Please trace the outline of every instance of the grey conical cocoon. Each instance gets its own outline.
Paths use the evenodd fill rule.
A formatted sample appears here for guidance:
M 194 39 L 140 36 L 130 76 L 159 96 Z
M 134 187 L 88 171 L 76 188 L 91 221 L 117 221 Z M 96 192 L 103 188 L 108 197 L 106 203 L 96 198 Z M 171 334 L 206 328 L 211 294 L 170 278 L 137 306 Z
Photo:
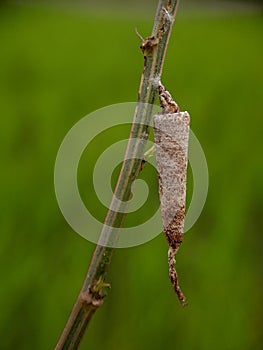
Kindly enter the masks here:
M 188 147 L 190 124 L 190 115 L 186 112 L 179 112 L 181 113 L 163 114 L 154 115 L 154 137 L 156 148 L 156 164 L 159 180 L 159 191 L 161 206 L 161 210 L 164 232 L 169 245 L 168 255 L 169 269 L 169 275 L 175 291 L 183 305 L 185 305 L 185 298 L 179 287 L 177 274 L 174 266 L 176 261 L 174 257 L 178 250 L 183 239 L 183 235 L 185 212 L 186 190 L 187 163 L 188 161 Z

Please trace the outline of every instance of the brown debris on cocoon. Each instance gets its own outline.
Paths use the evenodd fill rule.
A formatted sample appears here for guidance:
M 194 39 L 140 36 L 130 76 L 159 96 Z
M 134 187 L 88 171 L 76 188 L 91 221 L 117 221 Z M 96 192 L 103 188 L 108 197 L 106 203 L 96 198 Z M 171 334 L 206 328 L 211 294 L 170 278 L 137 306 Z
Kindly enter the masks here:
M 183 240 L 183 234 L 185 214 L 186 186 L 187 167 L 188 157 L 188 146 L 190 123 L 190 115 L 186 112 L 181 112 L 177 113 L 159 114 L 154 116 L 154 136 L 156 148 L 156 164 L 159 180 L 159 190 L 163 227 L 166 238 L 169 245 L 168 255 L 169 271 L 169 276 L 174 289 L 182 305 L 185 306 L 186 300 L 179 286 L 177 273 L 175 269 L 175 256 Z

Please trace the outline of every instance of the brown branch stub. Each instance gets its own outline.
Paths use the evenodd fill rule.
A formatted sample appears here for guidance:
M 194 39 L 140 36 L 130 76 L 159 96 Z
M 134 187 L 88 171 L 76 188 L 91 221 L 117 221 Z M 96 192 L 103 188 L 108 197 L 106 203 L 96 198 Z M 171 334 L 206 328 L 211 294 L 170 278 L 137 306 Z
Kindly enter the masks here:
M 151 36 L 144 39 L 143 40 L 141 45 L 140 48 L 145 56 L 146 56 L 151 53 L 152 53 L 153 49 L 158 45 L 159 40 L 155 36 Z
M 94 283 L 95 284 L 89 286 L 87 290 L 88 291 L 81 291 L 80 295 L 80 299 L 81 303 L 92 307 L 97 308 L 103 304 L 103 300 L 106 295 L 104 292 L 105 287 L 106 288 L 111 288 L 110 284 L 109 283 L 105 283 L 102 276 Z
M 153 48 L 157 46 L 158 44 L 162 39 L 164 34 L 168 31 L 169 31 L 169 25 L 173 23 L 174 19 L 174 18 L 170 13 L 169 11 L 171 6 L 171 2 L 169 1 L 167 5 L 167 8 L 163 7 L 162 6 L 162 11 L 164 15 L 161 20 L 161 22 L 158 31 L 156 35 L 157 36 L 153 35 L 144 39 L 139 33 L 136 27 L 135 30 L 138 37 L 142 40 L 142 43 L 140 47 L 144 55 L 145 56 L 150 53 L 152 52 Z
M 149 37 L 145 38 L 143 38 L 141 34 L 138 31 L 136 27 L 135 30 L 136 34 L 142 42 L 140 46 L 140 48 L 145 56 L 152 52 L 153 48 L 158 45 L 158 39 L 153 35 Z
M 80 302 L 85 305 L 91 307 L 97 308 L 103 304 L 103 296 L 95 296 L 90 290 L 86 292 L 81 292 L 80 297 Z

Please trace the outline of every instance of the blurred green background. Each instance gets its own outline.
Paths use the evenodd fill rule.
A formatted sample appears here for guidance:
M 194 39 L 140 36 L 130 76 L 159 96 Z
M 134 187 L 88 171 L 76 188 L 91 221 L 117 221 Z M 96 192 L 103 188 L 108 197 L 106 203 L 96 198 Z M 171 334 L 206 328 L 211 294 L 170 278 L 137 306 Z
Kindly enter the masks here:
M 139 247 L 116 250 L 108 278 L 112 288 L 103 306 L 96 314 L 79 349 L 120 349 L 125 350 L 194 349 L 198 350 L 223 349 L 262 350 L 263 294 L 262 271 L 262 183 L 263 173 L 261 144 L 263 123 L 262 103 L 263 13 L 261 9 L 237 7 L 197 8 L 184 9 L 182 0 L 167 54 L 163 75 L 163 82 L 183 108 L 192 115 L 192 128 L 203 146 L 209 167 L 210 183 L 208 198 L 202 216 L 187 235 L 178 255 L 177 264 L 182 289 L 188 297 L 188 308 L 182 309 L 171 287 L 167 273 L 167 246 L 163 235 Z M 1 276 L 0 299 L 0 349 L 52 349 L 55 345 L 80 288 L 95 245 L 77 235 L 66 223 L 57 205 L 53 184 L 53 171 L 56 154 L 63 138 L 70 127 L 89 112 L 113 103 L 136 101 L 143 61 L 139 48 L 140 42 L 134 33 L 135 25 L 143 36 L 151 34 L 156 2 L 132 5 L 114 6 L 109 2 L 99 9 L 93 6 L 64 6 L 14 4 L 2 2 L 0 6 L 0 57 L 1 153 L 0 270 Z M 88 198 L 90 185 L 85 173 L 91 170 L 82 163 L 79 176 L 82 196 Z M 122 139 L 125 131 L 117 129 L 103 140 L 108 144 L 110 138 Z M 156 194 L 156 174 L 149 172 L 148 179 Z M 96 208 L 98 217 L 103 216 L 103 206 Z M 95 161 L 95 152 L 90 152 L 89 159 Z M 96 150 L 104 142 L 97 142 Z

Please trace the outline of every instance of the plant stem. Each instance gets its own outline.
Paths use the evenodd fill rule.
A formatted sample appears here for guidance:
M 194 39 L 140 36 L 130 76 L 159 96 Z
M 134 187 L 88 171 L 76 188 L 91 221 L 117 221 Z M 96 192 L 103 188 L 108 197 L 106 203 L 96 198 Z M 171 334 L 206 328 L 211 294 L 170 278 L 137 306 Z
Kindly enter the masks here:
M 152 33 L 151 37 L 144 39 L 141 46 L 144 56 L 144 64 L 139 91 L 138 103 L 135 112 L 129 140 L 126 151 L 125 159 L 122 165 L 112 201 L 108 210 L 98 244 L 95 249 L 89 268 L 82 287 L 68 320 L 55 349 L 60 350 L 77 349 L 88 325 L 94 313 L 102 303 L 103 296 L 102 289 L 108 285 L 104 283 L 106 273 L 112 258 L 113 248 L 106 246 L 108 241 L 119 238 L 114 236 L 113 232 L 115 228 L 121 227 L 125 218 L 124 210 L 118 211 L 115 197 L 119 199 L 118 203 L 124 203 L 130 199 L 131 193 L 131 186 L 134 180 L 138 177 L 141 167 L 141 161 L 148 136 L 149 131 L 147 125 L 149 125 L 153 105 L 157 93 L 167 47 L 175 18 L 178 0 L 159 0 Z M 103 245 L 99 244 L 103 241 Z

